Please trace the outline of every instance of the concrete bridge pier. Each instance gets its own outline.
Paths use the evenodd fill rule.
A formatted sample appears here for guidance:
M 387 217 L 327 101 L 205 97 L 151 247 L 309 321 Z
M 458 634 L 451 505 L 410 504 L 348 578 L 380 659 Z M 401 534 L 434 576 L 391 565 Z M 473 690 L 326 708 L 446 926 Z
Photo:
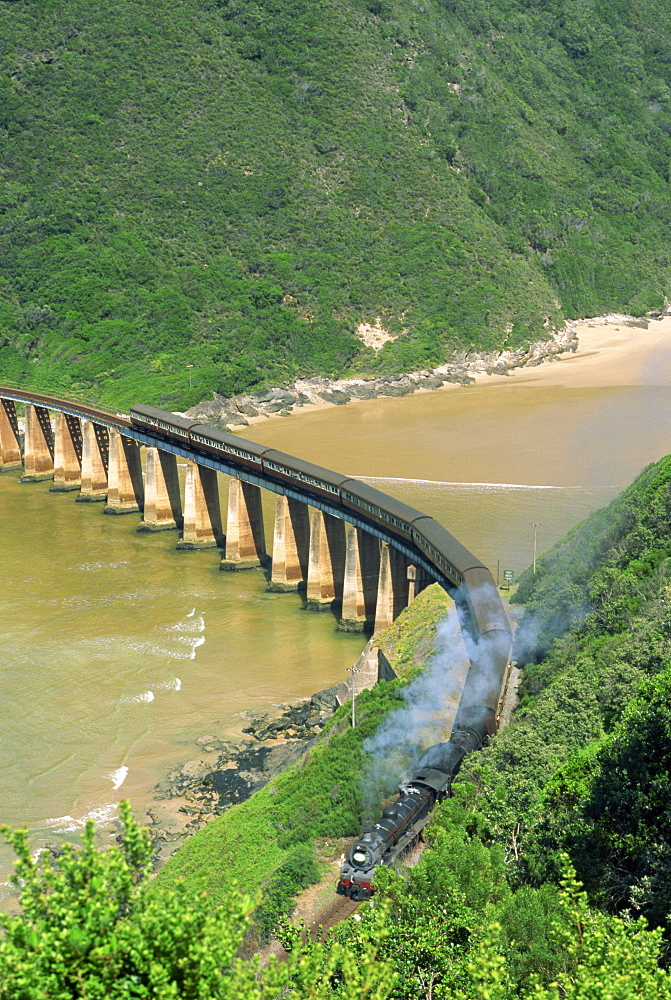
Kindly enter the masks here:
M 0 472 L 17 470 L 23 467 L 20 444 L 18 422 L 14 400 L 0 399 Z
M 49 492 L 64 492 L 81 489 L 82 435 L 81 423 L 77 417 L 57 411 L 55 421 L 54 454 L 54 481 Z
M 43 481 L 52 479 L 54 474 L 54 449 L 52 428 L 48 409 L 37 405 L 25 403 L 24 474 L 19 481 L 24 483 Z
M 306 603 L 307 609 L 317 611 L 328 610 L 342 603 L 345 562 L 345 535 L 344 522 L 313 507 L 310 518 L 310 543 Z
M 136 529 L 140 532 L 149 532 L 174 529 L 182 526 L 183 520 L 177 468 L 177 460 L 175 455 L 151 446 L 146 448 L 146 477 L 143 519 Z
M 274 592 L 288 592 L 305 590 L 308 573 L 310 528 L 308 506 L 302 502 L 279 495 L 276 504 L 271 579 L 268 585 L 268 590 Z
M 217 547 L 224 544 L 217 478 L 217 473 L 211 469 L 189 461 L 186 471 L 183 528 L 183 535 L 176 548 L 181 551 Z
M 342 609 L 338 629 L 350 632 L 362 632 L 373 628 L 375 618 L 380 562 L 380 547 L 378 539 L 369 533 L 350 524 L 345 524 L 346 546 Z
M 225 554 L 221 561 L 220 569 L 224 571 L 235 571 L 268 565 L 269 559 L 266 550 L 260 487 L 231 477 L 229 485 Z
M 102 513 L 112 515 L 137 512 L 142 510 L 144 505 L 144 485 L 142 473 L 140 447 L 136 441 L 123 435 L 119 431 L 112 429 L 109 436 L 109 475 L 107 501 Z
M 380 565 L 374 629 L 376 633 L 390 626 L 408 603 L 408 586 L 407 563 L 406 557 L 393 548 L 386 542 L 380 542 Z
M 75 502 L 103 502 L 107 499 L 108 487 L 109 445 L 109 434 L 106 427 L 96 424 L 91 421 L 82 419 L 82 449 L 81 490 Z

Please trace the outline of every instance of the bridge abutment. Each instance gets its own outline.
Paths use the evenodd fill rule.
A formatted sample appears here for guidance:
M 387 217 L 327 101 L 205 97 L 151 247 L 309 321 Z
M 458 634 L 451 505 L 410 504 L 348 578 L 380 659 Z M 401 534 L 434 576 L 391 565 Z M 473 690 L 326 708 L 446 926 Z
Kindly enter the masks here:
M 317 611 L 328 610 L 342 602 L 345 561 L 345 537 L 344 522 L 316 508 L 312 508 L 310 518 L 310 543 L 306 601 L 306 609 Z
M 229 484 L 225 553 L 219 568 L 224 571 L 234 571 L 268 565 L 269 558 L 266 552 L 265 537 L 260 487 L 231 477 Z
M 49 492 L 65 492 L 81 489 L 82 435 L 81 422 L 77 417 L 57 411 L 55 421 L 54 452 L 54 481 Z
M 380 543 L 376 537 L 350 524 L 345 523 L 346 547 L 342 607 L 338 630 L 352 632 L 363 632 L 373 627 L 375 618 L 380 562 Z
M 54 454 L 53 435 L 48 409 L 39 405 L 25 403 L 24 473 L 19 482 L 26 483 L 44 481 L 53 479 L 54 471 Z
M 217 473 L 212 469 L 189 462 L 186 471 L 183 525 L 183 536 L 176 546 L 177 550 L 189 550 L 218 547 L 224 544 L 217 477 Z
M 142 472 L 140 447 L 138 443 L 115 430 L 111 430 L 109 438 L 109 474 L 107 500 L 103 513 L 111 515 L 140 512 L 144 506 L 144 486 Z
M 271 578 L 267 590 L 275 592 L 291 592 L 305 589 L 308 573 L 310 528 L 309 523 L 309 510 L 307 504 L 281 495 L 277 497 L 275 518 Z
M 107 499 L 108 487 L 109 443 L 109 434 L 107 428 L 84 419 L 82 423 L 82 447 L 81 490 L 75 502 L 103 502 Z
M 23 467 L 20 443 L 18 421 L 14 400 L 0 399 L 0 472 L 19 470 Z
M 146 477 L 143 519 L 136 529 L 140 532 L 149 532 L 174 529 L 183 526 L 182 508 L 177 468 L 177 461 L 175 455 L 151 446 L 146 448 Z

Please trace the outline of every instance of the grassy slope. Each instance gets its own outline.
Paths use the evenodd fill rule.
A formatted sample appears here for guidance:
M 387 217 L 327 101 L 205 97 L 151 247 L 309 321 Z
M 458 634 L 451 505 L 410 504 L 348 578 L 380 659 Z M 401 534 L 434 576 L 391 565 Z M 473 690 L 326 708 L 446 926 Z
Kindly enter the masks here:
M 318 744 L 300 764 L 284 772 L 249 800 L 230 809 L 188 840 L 166 864 L 154 883 L 160 889 L 183 879 L 187 892 L 194 895 L 204 888 L 213 903 L 219 902 L 233 879 L 243 890 L 253 892 L 266 885 L 277 871 L 304 845 L 311 847 L 315 838 L 340 838 L 356 834 L 360 830 L 361 814 L 359 778 L 362 762 L 361 744 L 390 709 L 399 704 L 394 692 L 430 655 L 436 625 L 446 612 L 447 598 L 443 591 L 435 585 L 424 592 L 381 638 L 400 679 L 390 684 L 385 682 L 357 697 L 357 727 L 352 731 L 349 706 L 345 705 L 334 715 Z M 423 658 L 416 653 L 423 649 Z
M 218 388 L 224 392 L 304 374 L 406 369 L 439 362 L 452 348 L 523 343 L 561 315 L 659 307 L 669 284 L 668 229 L 669 96 L 671 17 L 668 6 L 649 0 L 632 8 L 621 0 L 531 2 L 443 0 L 325 0 L 318 7 L 303 0 L 169 0 L 112 2 L 103 7 L 89 0 L 0 3 L 0 127 L 3 131 L 0 189 L 5 217 L 0 237 L 0 371 L 19 380 L 92 391 L 111 405 L 137 400 L 184 406 Z M 376 359 L 353 335 L 355 325 L 378 317 L 401 337 Z

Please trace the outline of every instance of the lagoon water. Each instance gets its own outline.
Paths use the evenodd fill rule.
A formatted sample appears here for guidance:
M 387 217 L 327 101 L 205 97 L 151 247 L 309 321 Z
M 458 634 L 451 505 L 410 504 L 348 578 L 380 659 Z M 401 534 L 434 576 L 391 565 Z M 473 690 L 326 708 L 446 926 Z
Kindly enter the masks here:
M 140 814 L 150 802 L 153 785 L 170 767 L 196 756 L 195 738 L 208 732 L 239 734 L 242 712 L 305 696 L 344 677 L 363 645 L 363 638 L 335 632 L 332 616 L 304 613 L 298 596 L 267 594 L 263 572 L 219 573 L 217 551 L 175 553 L 176 534 L 136 535 L 137 515 L 102 517 L 100 504 L 75 504 L 75 494 L 52 495 L 47 484 L 20 485 L 15 474 L 0 475 L 0 690 L 0 822 L 31 827 L 35 844 L 55 841 L 80 828 L 87 816 L 109 821 L 117 801 L 128 795 Z M 671 372 L 663 355 L 631 383 L 604 387 L 520 384 L 487 385 L 351 404 L 254 424 L 245 435 L 337 470 L 355 475 L 435 516 L 493 569 L 522 571 L 533 558 L 533 523 L 537 521 L 539 553 L 594 509 L 606 504 L 648 463 L 671 451 Z M 0 854 L 0 876 L 7 874 L 8 854 Z M 272 497 L 266 512 L 270 539 Z
M 55 842 L 79 829 L 88 815 L 104 822 L 114 816 L 116 802 L 127 795 L 142 814 L 154 785 L 172 765 L 199 756 L 194 740 L 207 732 L 240 734 L 240 712 L 306 696 L 343 678 L 363 647 L 363 638 L 335 632 L 332 616 L 304 613 L 298 596 L 267 594 L 263 572 L 220 573 L 216 549 L 190 553 L 175 552 L 176 532 L 136 535 L 137 515 L 101 516 L 101 504 L 75 504 L 75 494 L 48 494 L 48 483 L 19 485 L 15 474 L 0 475 L 0 654 L 0 822 L 31 827 L 34 843 Z
M 245 430 L 247 436 L 289 452 L 299 443 L 301 457 L 360 477 L 437 518 L 492 569 L 511 569 L 519 574 L 533 559 L 533 522 L 538 522 L 538 547 L 540 553 L 591 511 L 609 502 L 644 466 L 671 451 L 671 388 L 659 385 L 568 388 L 525 384 L 481 386 L 355 403 L 255 425 Z

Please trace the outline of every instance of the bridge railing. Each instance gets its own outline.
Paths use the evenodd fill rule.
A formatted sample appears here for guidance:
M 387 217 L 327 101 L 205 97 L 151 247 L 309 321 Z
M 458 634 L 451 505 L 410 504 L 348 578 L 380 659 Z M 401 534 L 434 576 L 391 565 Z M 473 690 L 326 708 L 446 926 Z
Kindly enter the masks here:
M 36 385 L 27 386 L 24 381 L 20 383 L 6 378 L 0 374 L 0 385 L 16 391 L 26 391 L 31 393 L 63 399 L 93 407 L 98 407 L 99 399 L 92 393 L 75 387 Z

